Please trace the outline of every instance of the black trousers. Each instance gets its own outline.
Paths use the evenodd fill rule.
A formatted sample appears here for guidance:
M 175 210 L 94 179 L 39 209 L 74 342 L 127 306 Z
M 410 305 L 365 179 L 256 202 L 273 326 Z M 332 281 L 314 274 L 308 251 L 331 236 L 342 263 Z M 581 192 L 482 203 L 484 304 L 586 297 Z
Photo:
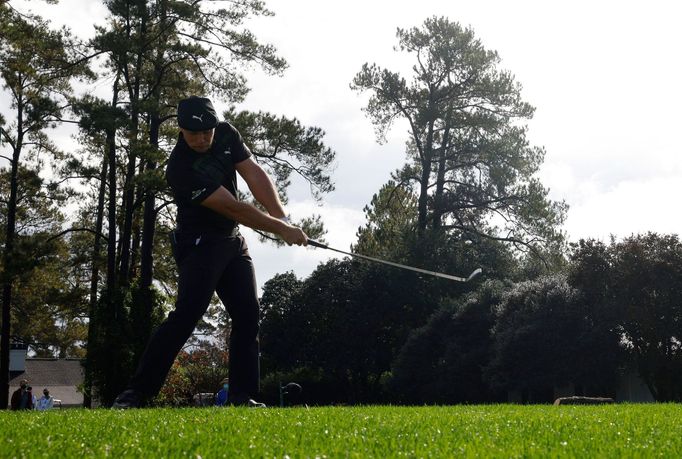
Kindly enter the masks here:
M 229 238 L 204 235 L 182 235 L 175 233 L 170 235 L 179 275 L 177 300 L 175 308 L 153 334 L 140 360 L 137 370 L 128 387 L 138 391 L 148 398 L 156 395 L 162 386 L 177 355 L 206 311 L 215 291 L 225 306 L 232 322 L 229 344 L 229 372 L 230 394 L 255 396 L 259 389 L 259 306 L 254 269 L 244 238 L 239 234 Z

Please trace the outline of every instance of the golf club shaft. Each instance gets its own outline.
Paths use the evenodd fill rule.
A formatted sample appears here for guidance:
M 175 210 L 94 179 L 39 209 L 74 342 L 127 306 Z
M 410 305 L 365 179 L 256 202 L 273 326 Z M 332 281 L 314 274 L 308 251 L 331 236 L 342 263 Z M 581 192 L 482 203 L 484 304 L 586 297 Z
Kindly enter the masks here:
M 479 268 L 475 270 L 466 278 L 433 271 L 426 270 L 380 259 L 359 254 L 348 252 L 333 248 L 311 239 L 307 240 L 308 245 L 315 247 L 333 251 L 350 256 L 384 264 L 421 273 L 460 282 L 467 282 L 477 275 L 481 273 L 481 269 Z

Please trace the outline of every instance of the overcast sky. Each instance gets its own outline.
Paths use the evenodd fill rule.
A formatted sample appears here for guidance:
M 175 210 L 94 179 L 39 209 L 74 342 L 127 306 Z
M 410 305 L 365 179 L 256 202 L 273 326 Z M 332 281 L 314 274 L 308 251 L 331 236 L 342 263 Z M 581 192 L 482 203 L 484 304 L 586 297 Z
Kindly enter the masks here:
M 248 72 L 251 93 L 238 108 L 266 111 L 299 119 L 305 125 L 318 126 L 326 131 L 325 143 L 338 153 L 333 177 L 337 190 L 327 196 L 318 208 L 301 185 L 294 189 L 288 210 L 296 218 L 315 212 L 321 214 L 329 231 L 326 238 L 331 245 L 347 251 L 364 219 L 362 209 L 395 169 L 404 163 L 405 127 L 395 126 L 386 145 L 377 145 L 372 126 L 361 110 L 367 98 L 350 91 L 349 83 L 365 61 L 392 69 L 405 69 L 405 57 L 394 51 L 396 28 L 420 26 L 427 17 L 438 15 L 471 27 L 487 49 L 497 50 L 502 60 L 501 67 L 512 72 L 523 87 L 523 98 L 536 107 L 535 117 L 529 124 L 529 141 L 547 149 L 540 177 L 554 200 L 565 200 L 570 206 L 564 229 L 572 241 L 584 237 L 607 238 L 611 233 L 620 237 L 647 231 L 679 233 L 682 221 L 676 200 L 682 180 L 682 160 L 679 134 L 682 130 L 682 30 L 676 1 L 577 1 L 565 2 L 490 0 L 357 1 L 271 0 L 266 4 L 277 15 L 252 21 L 250 27 L 261 41 L 274 44 L 290 65 L 283 77 L 268 77 L 257 71 Z M 331 254 L 320 250 L 291 247 L 276 249 L 248 237 L 260 285 L 277 273 L 292 269 L 303 278 Z M 94 23 L 101 23 L 105 9 L 96 0 L 62 0 L 56 7 L 34 0 L 27 5 L 57 23 L 70 25 L 80 36 L 92 36 Z

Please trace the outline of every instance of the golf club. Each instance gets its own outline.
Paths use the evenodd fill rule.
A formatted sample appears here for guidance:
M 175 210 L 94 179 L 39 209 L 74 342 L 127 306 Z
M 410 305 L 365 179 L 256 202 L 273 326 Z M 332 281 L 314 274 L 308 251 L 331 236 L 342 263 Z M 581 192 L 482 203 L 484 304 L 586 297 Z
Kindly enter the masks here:
M 388 265 L 413 271 L 425 274 L 460 282 L 467 282 L 482 272 L 481 268 L 477 268 L 466 278 L 433 271 L 426 270 L 380 259 L 359 254 L 347 252 L 330 247 L 329 246 L 311 239 L 307 240 L 308 245 L 315 247 L 329 250 L 344 254 L 349 256 L 363 259 Z

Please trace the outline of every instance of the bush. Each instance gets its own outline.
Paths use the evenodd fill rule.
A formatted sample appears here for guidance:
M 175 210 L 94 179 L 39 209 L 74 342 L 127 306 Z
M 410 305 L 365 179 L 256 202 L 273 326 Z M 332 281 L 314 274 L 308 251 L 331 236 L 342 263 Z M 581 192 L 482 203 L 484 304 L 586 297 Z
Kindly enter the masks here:
M 227 351 L 209 343 L 201 342 L 200 347 L 189 352 L 181 351 L 178 355 L 159 394 L 153 401 L 153 405 L 168 406 L 190 406 L 194 404 L 193 398 L 196 393 L 215 393 L 219 389 L 221 381 L 227 376 L 228 360 L 228 355 Z

